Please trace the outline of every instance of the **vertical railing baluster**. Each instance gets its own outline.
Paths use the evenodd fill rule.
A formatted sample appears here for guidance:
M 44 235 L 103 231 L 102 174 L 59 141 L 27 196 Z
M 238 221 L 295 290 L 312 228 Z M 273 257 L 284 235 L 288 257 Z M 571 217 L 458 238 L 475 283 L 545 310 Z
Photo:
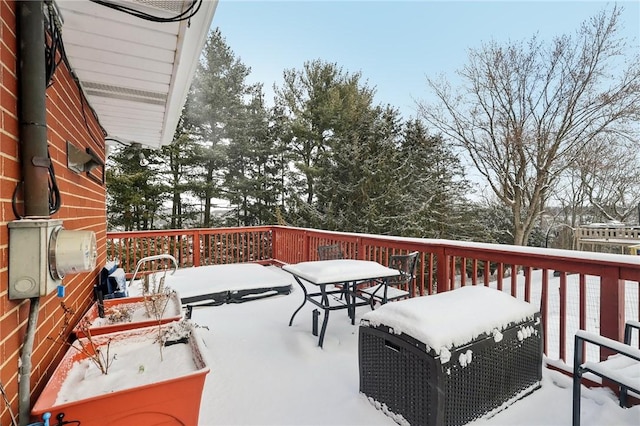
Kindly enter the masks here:
M 560 318 L 559 331 L 560 341 L 559 339 L 560 360 L 567 362 L 566 353 L 566 344 L 567 322 L 567 277 L 566 272 L 563 271 L 560 276 L 559 303 L 560 303 L 559 310 Z
M 586 275 L 581 273 L 579 276 L 579 328 L 583 330 L 587 330 L 587 294 L 586 279 Z M 586 344 L 583 340 L 582 344 L 583 346 L 583 353 L 586 353 Z
M 524 300 L 530 303 L 531 301 L 532 279 L 531 278 L 531 268 L 528 268 L 528 278 L 526 274 L 525 277 L 524 299 Z M 512 282 L 513 284 L 513 279 Z
M 548 312 L 549 314 L 548 305 L 548 287 L 549 283 L 548 276 L 548 270 L 543 268 L 542 273 L 541 292 L 540 309 L 543 331 L 542 330 L 543 338 L 543 353 L 548 354 L 548 341 L 549 331 Z

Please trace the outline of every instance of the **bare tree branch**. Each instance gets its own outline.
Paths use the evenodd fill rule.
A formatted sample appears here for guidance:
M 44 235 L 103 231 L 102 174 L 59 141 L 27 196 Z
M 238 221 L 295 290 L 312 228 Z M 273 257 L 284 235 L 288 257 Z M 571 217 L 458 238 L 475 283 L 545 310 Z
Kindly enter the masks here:
M 620 8 L 615 5 L 611 11 L 603 11 L 583 24 L 573 37 L 563 34 L 547 46 L 533 37 L 528 43 L 512 42 L 502 46 L 493 41 L 469 52 L 469 63 L 458 72 L 464 83 L 453 93 L 447 80 L 428 79 L 428 83 L 438 101 L 437 105 L 419 105 L 419 111 L 427 122 L 464 149 L 477 169 L 501 203 L 510 208 L 514 218 L 514 239 L 516 244 L 525 244 L 563 172 L 574 163 L 583 151 L 603 135 L 617 135 L 618 139 L 636 140 L 640 114 L 640 57 L 624 58 L 625 40 L 618 37 Z

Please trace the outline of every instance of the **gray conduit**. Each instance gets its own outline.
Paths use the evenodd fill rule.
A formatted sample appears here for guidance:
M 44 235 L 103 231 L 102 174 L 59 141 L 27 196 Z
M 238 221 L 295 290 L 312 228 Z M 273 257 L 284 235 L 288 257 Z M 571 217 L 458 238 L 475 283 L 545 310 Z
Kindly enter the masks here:
M 26 335 L 22 348 L 19 387 L 19 418 L 20 426 L 25 426 L 29 424 L 31 407 L 30 398 L 30 379 L 32 366 L 31 361 L 31 356 L 34 342 L 35 332 L 37 326 L 40 298 L 30 298 L 30 308 Z
M 46 115 L 45 39 L 44 28 L 43 1 L 17 1 L 17 15 L 19 55 L 19 85 L 20 151 L 22 163 L 22 172 L 24 183 L 24 215 L 29 218 L 49 218 L 48 187 L 48 161 Z M 20 358 L 21 363 L 19 375 L 18 397 L 19 401 L 19 425 L 24 426 L 30 424 L 31 398 L 31 358 L 38 319 L 40 298 L 31 298 L 29 316 Z

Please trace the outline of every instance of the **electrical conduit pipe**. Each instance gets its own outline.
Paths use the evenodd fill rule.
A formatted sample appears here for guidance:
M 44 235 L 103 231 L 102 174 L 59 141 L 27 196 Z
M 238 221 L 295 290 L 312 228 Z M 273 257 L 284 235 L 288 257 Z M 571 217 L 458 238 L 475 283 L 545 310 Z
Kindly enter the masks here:
M 48 185 L 48 169 L 49 163 L 47 141 L 46 111 L 45 42 L 43 8 L 43 1 L 16 2 L 19 43 L 19 94 L 20 148 L 22 167 L 25 218 L 49 218 Z M 19 426 L 29 425 L 30 409 L 30 394 L 31 361 L 35 332 L 37 325 L 40 299 L 36 297 L 30 299 L 30 311 L 20 359 L 19 386 Z

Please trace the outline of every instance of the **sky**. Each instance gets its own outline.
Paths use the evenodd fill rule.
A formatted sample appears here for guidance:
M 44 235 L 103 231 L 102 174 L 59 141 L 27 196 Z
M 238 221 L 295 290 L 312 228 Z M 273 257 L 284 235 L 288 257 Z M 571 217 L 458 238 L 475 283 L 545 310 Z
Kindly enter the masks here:
M 245 302 L 194 308 L 192 318 L 204 357 L 210 368 L 202 395 L 198 425 L 203 426 L 225 425 L 396 425 L 393 419 L 386 415 L 359 390 L 358 338 L 360 319 L 367 317 L 384 322 L 400 311 L 401 302 L 395 302 L 372 311 L 367 306 L 356 309 L 356 322 L 353 326 L 344 311 L 336 311 L 330 316 L 323 347 L 317 347 L 317 338 L 311 332 L 312 305 L 307 303 L 296 317 L 292 326 L 287 326 L 290 316 L 302 301 L 303 293 L 290 274 L 276 267 L 263 268 L 263 273 L 251 267 L 234 277 L 242 283 L 251 281 L 255 287 L 265 287 L 288 280 L 293 290 L 290 294 Z M 468 426 L 546 426 L 567 425 L 571 423 L 572 382 L 570 378 L 556 371 L 543 368 L 541 387 L 493 416 L 471 422 Z M 582 388 L 582 426 L 633 426 L 640 417 L 640 405 L 629 409 L 620 408 L 611 390 Z M 168 371 L 148 354 L 143 359 L 132 354 L 130 358 L 123 353 L 113 363 L 106 377 L 81 368 L 65 397 L 71 397 L 74 389 L 96 387 L 84 382 L 99 380 L 101 385 L 132 383 L 142 370 L 146 376 L 156 370 L 162 375 Z M 216 265 L 182 270 L 167 276 L 165 284 L 180 293 L 192 285 L 210 284 L 209 291 L 222 291 L 233 281 L 225 271 L 231 267 L 236 273 L 238 265 Z M 478 307 L 493 313 L 510 304 L 514 307 L 509 317 L 530 309 L 519 306 L 519 301 L 505 302 L 502 297 L 484 297 L 488 289 L 466 287 L 467 293 L 461 291 L 455 303 L 459 311 L 466 312 Z M 397 318 L 395 326 L 408 330 L 416 318 L 410 308 L 409 318 Z M 461 335 L 450 325 L 456 322 L 455 313 L 449 313 L 445 322 L 439 326 L 450 331 L 451 336 Z M 453 292 L 422 298 L 427 303 L 436 304 L 435 297 L 452 297 Z M 557 289 L 559 278 L 549 276 L 550 290 Z M 132 296 L 141 293 L 140 281 L 130 288 Z M 540 280 L 540 269 L 532 273 L 533 280 Z M 420 299 L 405 301 L 413 307 Z M 475 362 L 471 353 L 464 362 Z M 483 292 L 480 298 L 484 303 L 478 304 L 479 291 Z M 118 367 L 115 362 L 132 364 Z M 472 328 L 477 328 L 479 322 L 474 320 Z
M 442 74 L 455 82 L 455 72 L 466 63 L 469 49 L 479 48 L 483 42 L 494 40 L 500 42 L 529 40 L 534 34 L 546 41 L 563 34 L 573 34 L 583 22 L 614 3 L 595 1 L 392 1 L 254 1 L 220 0 L 213 19 L 212 28 L 218 27 L 235 55 L 252 70 L 247 82 L 262 82 L 268 103 L 273 97 L 273 84 L 282 85 L 282 74 L 285 69 L 302 69 L 304 62 L 319 59 L 336 64 L 349 73 L 361 72 L 363 80 L 376 89 L 376 102 L 397 107 L 405 118 L 416 115 L 416 100 L 432 102 L 426 83 L 426 76 L 436 77 Z M 624 8 L 621 35 L 627 39 L 630 50 L 640 51 L 640 2 L 631 0 L 617 2 Z

